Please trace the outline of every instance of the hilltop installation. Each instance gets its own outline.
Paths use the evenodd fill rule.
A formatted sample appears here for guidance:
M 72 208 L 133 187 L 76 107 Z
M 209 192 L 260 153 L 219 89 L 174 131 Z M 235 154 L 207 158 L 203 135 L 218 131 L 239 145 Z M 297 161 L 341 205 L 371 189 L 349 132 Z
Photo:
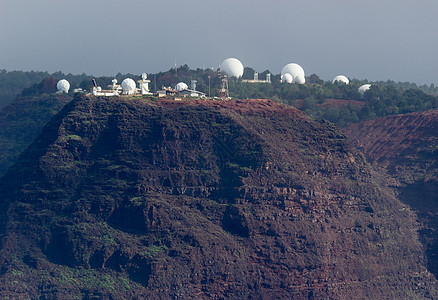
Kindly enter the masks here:
M 260 79 L 259 72 L 254 70 L 253 79 L 248 79 L 248 74 L 245 74 L 246 79 L 243 79 L 245 68 L 242 62 L 238 58 L 230 57 L 222 61 L 215 77 L 219 77 L 222 82 L 219 92 L 220 99 L 230 99 L 228 80 L 232 80 L 241 83 L 271 83 L 271 74 L 267 71 L 265 79 Z M 139 95 L 152 95 L 149 88 L 150 81 L 147 77 L 147 73 L 143 73 L 140 80 L 135 81 L 131 78 L 125 78 L 120 85 L 115 78 L 107 89 L 103 89 L 94 79 L 91 94 L 95 96 L 115 96 L 124 95 L 128 96 Z M 192 79 L 190 89 L 188 84 L 180 82 L 174 88 L 170 86 L 162 86 L 161 90 L 156 90 L 155 95 L 159 97 L 177 96 L 190 97 L 206 97 L 206 93 L 201 91 L 196 90 L 196 80 Z M 280 76 L 281 82 L 289 84 L 293 83 L 298 84 L 306 84 L 306 77 L 305 72 L 302 66 L 296 63 L 288 63 L 281 69 Z M 64 79 L 58 82 L 58 88 L 59 92 L 68 93 L 69 89 L 69 83 Z M 340 83 L 349 84 L 349 79 L 343 75 L 338 75 L 333 78 L 332 83 Z M 369 89 L 370 85 L 363 85 L 358 90 L 362 96 Z M 210 76 L 209 75 L 208 88 L 208 94 L 210 97 Z M 74 92 L 83 92 L 82 89 L 75 89 Z M 202 84 L 205 90 L 205 81 Z M 178 73 L 175 73 L 176 78 Z

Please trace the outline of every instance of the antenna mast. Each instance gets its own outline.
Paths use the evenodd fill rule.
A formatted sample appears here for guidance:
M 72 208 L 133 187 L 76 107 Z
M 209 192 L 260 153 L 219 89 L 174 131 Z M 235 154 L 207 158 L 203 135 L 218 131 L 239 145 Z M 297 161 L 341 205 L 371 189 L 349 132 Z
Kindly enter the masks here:
M 229 97 L 228 79 L 226 75 L 225 74 L 222 78 L 222 86 L 220 90 L 220 93 L 221 99 L 228 99 Z

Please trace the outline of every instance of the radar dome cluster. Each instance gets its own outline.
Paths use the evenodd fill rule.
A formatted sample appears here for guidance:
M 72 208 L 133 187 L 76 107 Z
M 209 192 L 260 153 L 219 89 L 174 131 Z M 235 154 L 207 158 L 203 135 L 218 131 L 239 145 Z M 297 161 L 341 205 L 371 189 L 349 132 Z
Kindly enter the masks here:
M 137 80 L 137 84 L 132 78 L 125 78 L 120 85 L 117 85 L 117 80 L 113 78 L 112 85 L 107 86 L 111 89 L 103 90 L 93 78 L 93 87 L 91 93 L 97 96 L 117 96 L 121 94 L 128 95 L 135 95 L 139 94 L 146 95 L 152 95 L 149 89 L 150 80 L 145 72 L 141 76 L 142 80 Z M 228 82 L 227 77 L 242 78 L 244 71 L 244 67 L 241 61 L 236 58 L 228 58 L 223 60 L 218 71 L 226 75 L 222 77 L 222 86 L 219 90 L 222 99 L 229 99 Z M 163 90 L 157 91 L 155 95 L 159 97 L 166 97 L 166 95 L 174 95 L 179 93 L 179 96 L 190 97 L 205 97 L 207 94 L 201 91 L 196 91 L 196 80 L 191 79 L 191 88 L 185 83 L 180 81 L 174 88 L 162 86 Z M 296 63 L 287 63 L 281 70 L 281 82 L 291 84 L 291 83 L 302 84 L 306 83 L 305 71 L 302 66 Z M 254 79 L 243 79 L 238 81 L 244 83 L 271 83 L 271 73 L 267 70 L 266 80 L 260 80 L 258 72 L 254 70 Z M 70 86 L 68 80 L 62 79 L 57 84 L 57 88 L 60 93 L 68 93 Z M 345 75 L 338 75 L 333 78 L 332 83 L 340 83 L 348 85 L 350 81 Z M 362 97 L 370 88 L 372 84 L 364 84 L 357 89 Z M 322 81 L 315 75 L 317 79 L 310 77 L 314 83 Z M 208 97 L 210 97 L 210 75 L 209 77 L 209 93 Z M 82 91 L 82 89 L 75 89 L 75 92 Z
M 59 81 L 58 80 L 57 87 L 58 92 L 63 93 L 68 93 L 68 92 L 70 88 L 70 84 L 67 80 L 63 79 Z
M 127 78 L 122 81 L 121 85 L 123 92 L 123 94 L 129 95 L 133 95 L 135 93 L 136 89 L 136 84 L 134 80 L 130 78 Z
M 222 72 L 223 72 L 229 77 L 234 77 L 238 78 L 243 76 L 244 68 L 243 64 L 237 59 L 235 58 L 227 58 L 220 64 L 220 68 Z
M 286 65 L 285 65 L 281 71 L 281 77 L 283 78 L 285 74 L 289 74 L 292 76 L 293 80 L 292 82 L 300 84 L 304 84 L 305 82 L 305 74 L 304 69 L 298 64 L 294 63 L 290 63 Z M 286 82 L 288 81 L 283 81 Z
M 344 83 L 348 85 L 349 84 L 349 80 L 346 76 L 342 75 L 339 75 L 335 77 L 334 78 L 332 81 L 332 83 L 339 82 Z
M 287 83 L 293 83 L 293 76 L 291 74 L 287 73 L 281 76 L 281 78 L 282 82 Z

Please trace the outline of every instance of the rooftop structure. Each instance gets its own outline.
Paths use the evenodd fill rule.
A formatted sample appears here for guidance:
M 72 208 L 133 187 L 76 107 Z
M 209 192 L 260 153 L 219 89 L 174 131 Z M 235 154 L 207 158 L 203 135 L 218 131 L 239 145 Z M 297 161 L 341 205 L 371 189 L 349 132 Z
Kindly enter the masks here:
M 266 76 L 266 80 L 259 80 L 259 76 L 258 78 L 259 73 L 257 72 L 254 73 L 254 78 L 253 80 L 249 79 L 245 79 L 241 81 L 243 82 L 250 83 L 271 83 L 271 75 L 269 72 Z

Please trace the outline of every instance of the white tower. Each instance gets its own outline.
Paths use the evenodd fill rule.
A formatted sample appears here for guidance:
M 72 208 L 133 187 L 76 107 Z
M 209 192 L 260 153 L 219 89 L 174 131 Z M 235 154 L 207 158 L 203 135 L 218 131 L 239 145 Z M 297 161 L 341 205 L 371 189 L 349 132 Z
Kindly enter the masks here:
M 191 80 L 191 88 L 194 92 L 196 89 L 196 85 L 197 81 L 195 80 Z
M 147 75 L 146 73 L 142 73 L 142 79 L 138 81 L 140 91 L 142 95 L 150 94 L 149 87 L 150 80 L 147 79 Z

